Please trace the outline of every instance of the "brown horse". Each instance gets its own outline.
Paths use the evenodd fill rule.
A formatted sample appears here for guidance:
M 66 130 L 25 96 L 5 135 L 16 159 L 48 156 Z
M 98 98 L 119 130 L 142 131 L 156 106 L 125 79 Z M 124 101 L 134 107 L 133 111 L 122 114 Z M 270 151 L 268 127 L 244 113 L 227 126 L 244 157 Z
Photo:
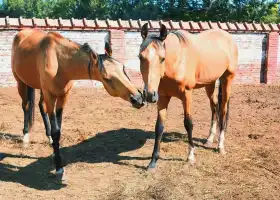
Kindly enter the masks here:
M 73 80 L 84 79 L 91 79 L 101 81 L 109 94 L 115 97 L 119 97 L 131 103 L 133 107 L 140 108 L 144 105 L 142 93 L 133 85 L 125 72 L 124 66 L 119 62 L 111 57 L 112 50 L 106 42 L 105 47 L 106 54 L 100 55 L 93 51 L 87 43 L 83 45 L 73 42 L 65 38 L 58 33 L 52 32 L 46 33 L 42 31 L 34 29 L 26 29 L 19 32 L 14 38 L 12 49 L 12 70 L 18 85 L 18 91 L 22 99 L 22 106 L 24 114 L 24 125 L 23 132 L 24 136 L 23 143 L 29 143 L 29 133 L 31 130 L 34 118 L 34 89 L 41 89 L 41 96 L 39 104 L 40 111 L 46 130 L 46 134 L 49 138 L 54 150 L 56 169 L 56 173 L 62 175 L 63 171 L 59 147 L 59 142 L 61 133 L 62 117 L 62 113 L 74 83 Z
M 184 110 L 184 125 L 188 135 L 189 149 L 188 162 L 195 162 L 194 152 L 195 148 L 193 141 L 192 134 L 193 126 L 191 113 L 192 101 L 192 93 L 193 89 L 205 87 L 208 98 L 209 97 L 212 114 L 210 133 L 206 144 L 210 146 L 212 144 L 215 134 L 217 121 L 219 122 L 220 132 L 218 149 L 220 153 L 225 154 L 224 146 L 225 134 L 228 119 L 229 101 L 231 90 L 231 85 L 234 78 L 238 60 L 238 49 L 230 34 L 222 30 L 207 30 L 196 35 L 183 31 L 175 31 L 168 34 L 165 26 L 161 25 L 159 36 L 155 34 L 148 34 L 148 25 L 146 22 L 141 29 L 141 34 L 143 41 L 140 47 L 139 60 L 140 58 L 140 69 L 145 85 L 144 95 L 148 103 L 153 103 L 157 102 L 158 114 L 155 130 L 155 143 L 151 161 L 148 168 L 154 168 L 159 157 L 160 143 L 164 128 L 166 117 L 167 108 L 170 101 L 171 97 L 178 97 L 182 102 Z M 215 82 L 219 83 L 219 91 L 215 90 Z M 219 98 L 215 95 L 219 93 Z

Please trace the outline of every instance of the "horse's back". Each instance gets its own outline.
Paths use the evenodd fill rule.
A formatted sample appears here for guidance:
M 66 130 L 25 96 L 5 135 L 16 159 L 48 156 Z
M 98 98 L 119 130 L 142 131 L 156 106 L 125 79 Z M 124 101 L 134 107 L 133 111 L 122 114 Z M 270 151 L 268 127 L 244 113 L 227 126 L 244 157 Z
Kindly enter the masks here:
M 197 51 L 197 57 L 198 63 L 197 61 L 196 77 L 198 83 L 207 83 L 217 79 L 226 71 L 231 73 L 235 73 L 237 65 L 238 53 L 237 46 L 230 33 L 222 30 L 218 30 L 212 29 L 213 30 L 208 30 L 200 33 L 196 35 L 193 48 Z
M 36 64 L 36 57 L 39 50 L 38 45 L 42 39 L 46 36 L 46 33 L 42 31 L 34 29 L 25 29 L 21 31 L 17 33 L 17 34 L 14 38 L 12 50 L 12 69 L 15 77 L 17 81 L 21 80 L 20 81 L 31 87 L 39 89 L 40 87 L 40 81 L 38 71 Z

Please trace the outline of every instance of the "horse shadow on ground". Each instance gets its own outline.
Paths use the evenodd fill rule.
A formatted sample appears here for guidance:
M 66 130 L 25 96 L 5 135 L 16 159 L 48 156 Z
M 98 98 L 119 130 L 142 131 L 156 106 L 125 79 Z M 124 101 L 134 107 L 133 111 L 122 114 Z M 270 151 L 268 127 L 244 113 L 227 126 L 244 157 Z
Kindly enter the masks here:
M 143 147 L 147 140 L 152 138 L 154 143 L 154 132 L 149 132 L 138 129 L 124 129 L 115 130 L 99 133 L 95 136 L 78 144 L 68 147 L 61 148 L 61 154 L 64 162 L 64 166 L 77 162 L 96 163 L 108 162 L 123 165 L 132 165 L 121 161 L 128 160 L 147 160 L 147 165 L 151 157 L 143 157 L 123 156 L 118 154 L 135 150 Z M 0 181 L 19 183 L 28 187 L 40 190 L 58 190 L 67 185 L 59 182 L 54 178 L 54 174 L 50 172 L 54 170 L 52 155 L 43 158 L 37 157 L 30 157 L 32 156 L 18 154 L 18 155 L 5 154 L 0 152 Z M 1 163 L 1 160 L 7 157 L 24 158 L 34 159 L 34 162 L 24 167 Z M 162 143 L 170 142 L 178 140 L 181 140 L 184 134 L 176 133 L 163 133 Z M 131 166 L 142 169 L 147 169 L 143 166 L 133 165 Z M 184 159 L 165 159 L 163 160 L 182 160 Z M 12 139 L 18 140 L 18 138 L 11 135 Z

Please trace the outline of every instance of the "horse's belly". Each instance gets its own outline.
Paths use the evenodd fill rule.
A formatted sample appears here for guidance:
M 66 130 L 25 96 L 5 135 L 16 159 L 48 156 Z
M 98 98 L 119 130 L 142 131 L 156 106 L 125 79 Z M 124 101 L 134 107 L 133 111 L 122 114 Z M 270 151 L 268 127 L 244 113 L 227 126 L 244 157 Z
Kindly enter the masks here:
M 203 70 L 199 72 L 199 74 L 196 79 L 196 84 L 207 84 L 212 82 L 216 80 L 225 72 L 226 68 L 224 67 L 219 67 L 219 69 L 212 67 L 214 68 L 208 69 L 203 69 Z
M 205 84 L 213 82 L 213 81 L 218 79 L 227 69 L 229 64 L 228 61 L 228 57 L 224 56 L 217 57 L 213 59 L 214 58 L 205 58 L 200 61 L 198 67 L 197 66 L 196 78 L 196 82 L 199 84 Z

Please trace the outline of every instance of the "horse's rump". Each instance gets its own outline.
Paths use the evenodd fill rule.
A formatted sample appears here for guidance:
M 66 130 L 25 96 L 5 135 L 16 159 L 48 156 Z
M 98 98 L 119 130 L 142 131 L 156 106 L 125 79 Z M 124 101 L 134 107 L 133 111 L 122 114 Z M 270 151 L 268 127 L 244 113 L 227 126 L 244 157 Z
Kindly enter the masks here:
M 20 81 L 33 88 L 40 88 L 38 73 L 38 70 L 36 66 L 36 58 L 39 48 L 38 50 L 38 45 L 39 43 L 46 34 L 42 31 L 34 29 L 25 29 L 21 31 L 14 37 L 12 49 L 12 69 L 15 76 L 17 80 L 20 79 Z

